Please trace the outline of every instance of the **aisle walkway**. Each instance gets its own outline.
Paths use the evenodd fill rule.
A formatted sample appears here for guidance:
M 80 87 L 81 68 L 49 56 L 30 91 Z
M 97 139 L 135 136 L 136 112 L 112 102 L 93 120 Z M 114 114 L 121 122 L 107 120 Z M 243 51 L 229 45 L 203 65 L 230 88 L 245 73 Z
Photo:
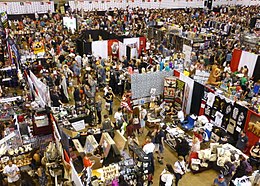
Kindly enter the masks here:
M 213 182 L 213 181 L 218 175 L 216 171 L 212 170 L 208 170 L 201 173 L 196 174 L 190 173 L 186 173 L 180 181 L 178 186 L 211 186 Z M 165 144 L 166 150 L 165 148 L 164 159 L 164 164 L 162 165 L 158 162 L 156 158 L 156 153 L 155 156 L 155 167 L 154 182 L 153 186 L 158 186 L 159 184 L 159 178 L 162 171 L 165 167 L 166 163 L 169 163 L 173 165 L 176 160 L 177 162 L 177 154 L 173 151 Z M 114 102 L 113 114 L 115 113 L 120 104 L 119 100 L 115 97 Z M 142 135 L 143 136 L 139 136 L 139 141 L 141 145 L 144 141 L 146 135 Z M 102 115 L 107 114 L 107 112 L 103 108 Z M 112 119 L 110 120 L 114 121 L 113 115 L 109 117 Z M 147 134 L 148 131 L 146 129 L 145 134 Z M 105 101 L 103 104 L 104 105 Z

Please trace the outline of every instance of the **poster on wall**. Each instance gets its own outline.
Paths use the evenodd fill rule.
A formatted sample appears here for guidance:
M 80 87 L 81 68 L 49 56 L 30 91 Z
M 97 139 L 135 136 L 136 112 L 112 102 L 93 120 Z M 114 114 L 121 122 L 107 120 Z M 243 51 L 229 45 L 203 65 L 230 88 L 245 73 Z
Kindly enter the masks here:
M 176 78 L 174 77 L 166 77 L 164 80 L 164 100 L 167 101 L 174 101 L 174 98 L 176 86 Z
M 185 88 L 185 82 L 182 81 L 178 79 L 176 81 L 176 86 L 174 100 L 174 104 L 176 109 L 178 110 L 182 109 L 183 105 L 184 92 Z

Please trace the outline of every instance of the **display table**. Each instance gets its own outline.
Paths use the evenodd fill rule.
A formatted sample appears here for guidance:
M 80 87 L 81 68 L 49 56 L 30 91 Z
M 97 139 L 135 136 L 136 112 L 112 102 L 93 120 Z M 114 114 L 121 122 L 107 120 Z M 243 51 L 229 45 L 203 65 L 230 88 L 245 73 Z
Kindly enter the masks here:
M 192 144 L 192 140 L 191 136 L 187 135 L 182 129 L 174 125 L 170 126 L 168 126 L 166 130 L 166 137 L 164 141 L 173 151 L 176 151 L 175 148 L 177 144 L 177 138 L 182 138 L 186 139 L 189 143 L 190 147 Z
M 247 160 L 248 156 L 230 144 L 223 144 L 223 145 L 216 143 L 212 143 L 210 148 L 198 151 L 198 158 L 193 158 L 191 161 L 191 172 L 195 174 L 198 173 L 211 169 L 218 171 L 222 170 L 221 169 L 227 161 L 231 161 L 231 156 L 235 156 L 235 161 L 232 162 L 235 164 L 239 164 L 239 155 L 243 155 Z

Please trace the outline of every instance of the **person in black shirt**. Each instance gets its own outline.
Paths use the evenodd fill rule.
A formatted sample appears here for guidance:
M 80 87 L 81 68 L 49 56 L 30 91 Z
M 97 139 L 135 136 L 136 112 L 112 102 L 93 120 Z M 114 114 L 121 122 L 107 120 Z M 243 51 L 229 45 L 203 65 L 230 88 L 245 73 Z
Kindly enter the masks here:
M 109 104 L 109 115 L 112 115 L 113 111 L 113 103 L 114 93 L 113 93 L 111 88 L 109 88 L 109 90 L 107 94 L 106 94 L 104 98 L 105 98 L 107 104 Z
M 156 132 L 155 137 L 155 148 L 156 150 L 154 151 L 158 151 L 158 162 L 161 164 L 163 164 L 162 160 L 163 160 L 164 144 L 165 134 L 165 130 L 167 127 L 165 124 L 161 129 Z
M 73 94 L 75 103 L 81 101 L 80 95 L 80 91 L 78 87 L 79 86 L 75 86 Z
M 241 131 L 241 132 L 238 137 L 237 143 L 236 144 L 236 148 L 237 148 L 242 151 L 244 151 L 246 148 L 248 141 L 248 137 L 246 135 L 245 131 Z
M 52 91 L 51 98 L 53 108 L 54 107 L 60 107 L 63 103 L 61 101 L 60 97 L 57 92 L 58 91 L 53 90 L 55 91 Z
M 187 140 L 183 139 L 179 139 L 179 141 L 176 146 L 175 149 L 178 155 L 178 157 L 183 156 L 181 157 L 185 157 L 184 158 L 188 156 L 190 149 L 189 142 L 188 144 Z

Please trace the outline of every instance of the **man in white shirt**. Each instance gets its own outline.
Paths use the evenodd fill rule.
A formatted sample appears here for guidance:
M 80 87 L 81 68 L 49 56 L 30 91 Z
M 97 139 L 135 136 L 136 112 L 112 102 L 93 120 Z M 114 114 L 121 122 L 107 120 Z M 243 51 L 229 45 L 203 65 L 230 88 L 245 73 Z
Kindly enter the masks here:
M 121 126 L 123 123 L 123 119 L 122 108 L 119 107 L 118 110 L 114 115 L 114 120 L 115 118 L 117 128 L 121 128 Z
M 113 89 L 107 84 L 105 88 L 103 89 L 104 91 L 104 96 L 106 96 L 106 94 L 110 91 L 108 90 Z
M 162 172 L 160 176 L 160 180 L 159 185 L 162 186 L 160 185 L 168 186 L 172 186 L 172 184 L 174 177 L 174 171 L 171 165 L 170 164 L 166 164 L 166 167 Z
M 154 152 L 155 146 L 151 141 L 151 139 L 149 138 L 146 140 L 147 142 L 148 143 L 143 146 L 143 150 L 147 155 Z
M 144 131 L 146 119 L 147 113 L 146 108 L 145 110 L 144 106 L 141 106 L 140 117 L 140 119 L 141 131 L 139 132 L 143 133 Z
M 76 61 L 80 68 L 81 66 L 82 68 L 82 57 L 77 53 L 76 57 L 75 58 Z
M 20 171 L 19 169 L 14 163 L 13 165 L 12 160 L 9 160 L 8 163 L 9 164 L 5 166 L 3 172 L 7 177 L 8 181 L 8 185 L 20 186 L 20 173 L 19 175 Z
M 154 173 L 155 168 L 154 167 L 154 160 L 153 153 L 155 149 L 155 145 L 151 142 L 151 138 L 149 137 L 146 138 L 146 143 L 143 147 L 143 150 L 147 155 L 149 159 L 148 170 L 148 174 L 153 175 Z M 150 179 L 148 182 L 148 185 L 151 184 L 152 181 Z
M 186 172 L 185 163 L 184 158 L 181 156 L 179 156 L 177 161 L 174 164 L 174 168 L 175 182 L 175 186 L 178 186 L 178 183 L 179 181 Z
M 86 55 L 87 54 L 83 54 L 82 62 L 83 66 L 84 69 L 87 65 L 88 63 L 88 59 Z

